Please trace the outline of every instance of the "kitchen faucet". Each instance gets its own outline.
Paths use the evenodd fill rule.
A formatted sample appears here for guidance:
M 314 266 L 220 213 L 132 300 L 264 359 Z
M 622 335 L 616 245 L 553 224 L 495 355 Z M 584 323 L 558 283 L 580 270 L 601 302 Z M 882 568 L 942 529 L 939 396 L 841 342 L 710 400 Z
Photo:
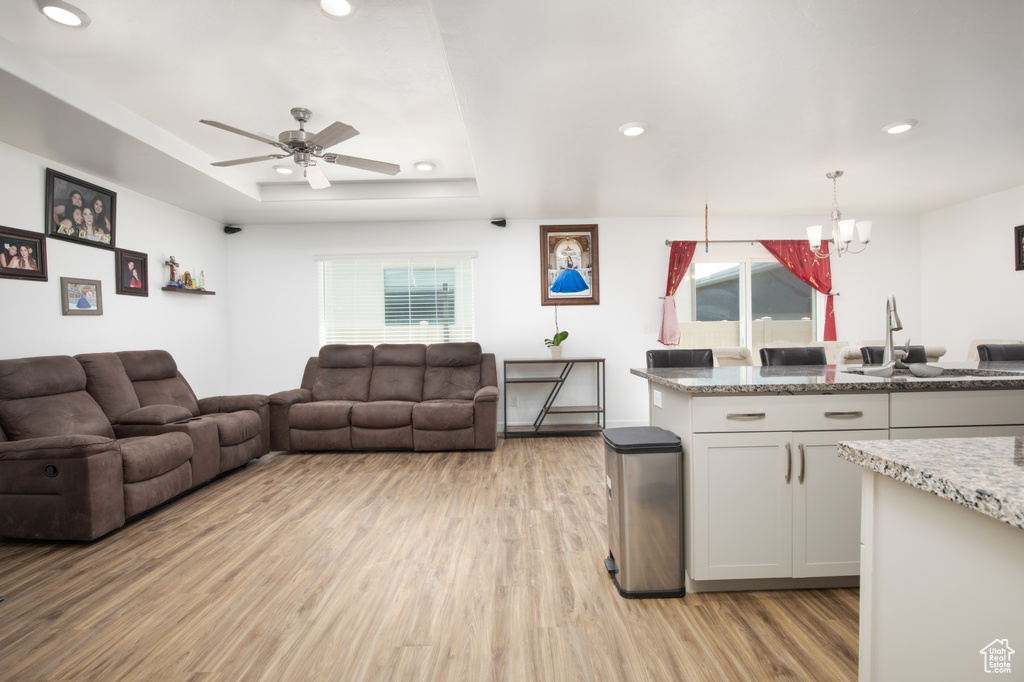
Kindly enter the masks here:
M 886 312 L 886 322 L 885 345 L 883 352 L 883 365 L 896 364 L 894 354 L 892 332 L 902 330 L 902 324 L 897 312 L 895 296 L 891 296 L 887 299 Z M 909 339 L 908 341 L 908 352 L 909 350 Z

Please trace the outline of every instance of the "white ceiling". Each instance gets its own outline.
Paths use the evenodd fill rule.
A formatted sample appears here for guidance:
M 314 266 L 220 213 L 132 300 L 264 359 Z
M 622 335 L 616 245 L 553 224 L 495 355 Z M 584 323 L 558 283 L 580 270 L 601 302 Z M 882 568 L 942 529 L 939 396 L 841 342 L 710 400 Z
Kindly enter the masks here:
M 0 140 L 92 176 L 147 194 L 224 223 L 248 224 L 447 219 L 631 217 L 701 215 L 706 201 L 717 215 L 829 214 L 833 189 L 824 172 L 840 169 L 839 204 L 850 215 L 923 212 L 1024 183 L 1024 2 L 1017 0 L 641 0 L 629 3 L 589 0 L 365 0 L 355 17 L 341 23 L 325 18 L 314 0 L 73 0 L 93 18 L 87 30 L 64 29 L 43 18 L 32 0 L 5 0 L 0 5 Z M 298 105 L 313 110 L 312 131 L 340 119 L 362 132 L 330 151 L 398 163 L 403 171 L 394 177 L 329 165 L 330 190 L 312 190 L 300 178 L 282 183 L 269 162 L 214 169 L 209 162 L 273 153 L 273 147 L 198 123 L 203 117 L 272 137 L 295 126 L 288 110 Z M 911 117 L 921 125 L 900 137 L 880 132 L 883 125 Z M 629 121 L 643 121 L 650 132 L 627 139 L 617 129 Z M 411 163 L 425 159 L 438 164 L 433 174 L 416 171 Z

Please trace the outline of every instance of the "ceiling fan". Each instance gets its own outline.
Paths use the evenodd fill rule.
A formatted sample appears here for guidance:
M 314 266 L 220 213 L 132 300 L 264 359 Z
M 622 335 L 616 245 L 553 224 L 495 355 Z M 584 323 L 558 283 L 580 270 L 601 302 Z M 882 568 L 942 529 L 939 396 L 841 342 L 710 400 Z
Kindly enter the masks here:
M 299 129 L 281 132 L 277 140 L 258 134 L 251 133 L 216 121 L 200 120 L 205 124 L 266 143 L 280 149 L 282 153 L 278 153 L 212 163 L 213 166 L 223 167 L 292 157 L 296 164 L 303 168 L 305 177 L 313 189 L 325 189 L 331 185 L 316 160 L 395 176 L 401 170 L 397 164 L 325 152 L 327 148 L 358 135 L 359 131 L 347 124 L 337 121 L 315 134 L 305 131 L 304 126 L 313 115 L 309 109 L 299 107 L 291 109 L 291 114 L 299 123 Z

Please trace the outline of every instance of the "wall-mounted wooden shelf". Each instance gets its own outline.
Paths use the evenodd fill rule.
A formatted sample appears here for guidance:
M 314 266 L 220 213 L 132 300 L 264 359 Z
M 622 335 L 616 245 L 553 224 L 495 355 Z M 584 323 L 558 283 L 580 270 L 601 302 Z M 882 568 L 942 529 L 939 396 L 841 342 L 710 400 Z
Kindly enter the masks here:
M 164 291 L 183 293 L 197 295 L 215 295 L 216 292 L 207 290 L 192 289 L 167 286 L 165 286 L 160 289 Z

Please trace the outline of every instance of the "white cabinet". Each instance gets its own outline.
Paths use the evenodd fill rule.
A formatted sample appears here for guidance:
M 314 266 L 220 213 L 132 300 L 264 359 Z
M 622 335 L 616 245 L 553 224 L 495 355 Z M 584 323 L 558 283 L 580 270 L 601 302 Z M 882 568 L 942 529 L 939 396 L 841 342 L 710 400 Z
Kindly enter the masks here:
M 859 569 L 860 468 L 837 457 L 835 445 L 840 440 L 887 439 L 886 429 L 851 431 L 698 433 L 693 436 L 691 501 L 692 521 L 688 528 L 692 535 L 687 566 L 692 580 L 714 580 L 858 575 Z

